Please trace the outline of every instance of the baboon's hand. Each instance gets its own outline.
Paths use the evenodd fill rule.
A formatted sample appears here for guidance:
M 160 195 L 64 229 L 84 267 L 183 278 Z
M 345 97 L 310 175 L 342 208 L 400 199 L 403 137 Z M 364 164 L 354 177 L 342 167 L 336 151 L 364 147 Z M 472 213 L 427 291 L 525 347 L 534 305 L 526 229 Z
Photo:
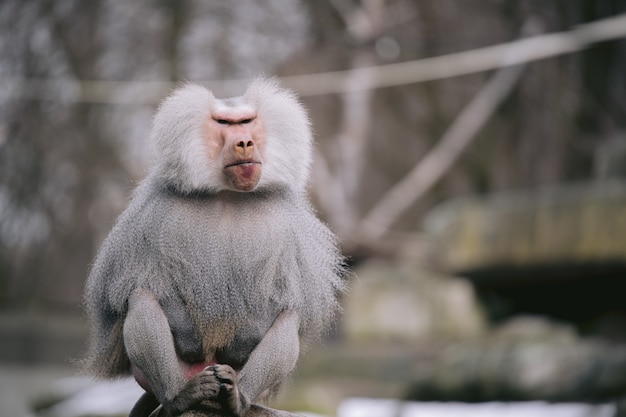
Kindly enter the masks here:
M 234 416 L 242 416 L 249 407 L 249 402 L 239 390 L 238 386 L 237 375 L 233 368 L 228 365 L 222 364 L 217 364 L 206 368 L 213 370 L 215 378 L 219 381 L 219 387 L 220 387 L 218 399 L 219 402 L 223 411 Z
M 174 399 L 163 404 L 164 409 L 171 415 L 178 415 L 192 408 L 205 400 L 209 400 L 216 401 L 220 392 L 220 382 L 217 378 L 213 367 L 208 367 L 192 377 Z

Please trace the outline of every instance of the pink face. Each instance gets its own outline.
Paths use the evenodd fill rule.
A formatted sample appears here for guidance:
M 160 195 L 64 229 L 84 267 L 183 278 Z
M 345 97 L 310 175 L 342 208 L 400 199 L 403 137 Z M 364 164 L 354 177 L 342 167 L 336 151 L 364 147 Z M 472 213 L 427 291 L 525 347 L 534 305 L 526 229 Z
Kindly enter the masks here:
M 228 184 L 236 191 L 252 191 L 257 185 L 261 177 L 265 142 L 265 133 L 263 125 L 256 112 L 246 109 L 232 109 L 228 108 L 213 112 L 208 118 L 206 128 L 206 138 L 209 157 L 215 161 L 222 161 L 222 171 Z

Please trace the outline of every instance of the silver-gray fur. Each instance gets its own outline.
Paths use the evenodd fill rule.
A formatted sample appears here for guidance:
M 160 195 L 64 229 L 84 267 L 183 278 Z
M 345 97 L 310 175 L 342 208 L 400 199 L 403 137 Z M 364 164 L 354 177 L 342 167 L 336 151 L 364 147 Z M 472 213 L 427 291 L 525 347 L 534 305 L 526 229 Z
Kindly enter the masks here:
M 311 158 L 311 134 L 306 113 L 293 94 L 280 88 L 275 81 L 255 80 L 242 98 L 219 100 L 203 87 L 187 85 L 165 100 L 155 117 L 152 135 L 152 144 L 156 154 L 152 171 L 136 189 L 128 208 L 119 218 L 97 255 L 86 285 L 85 300 L 92 330 L 86 366 L 98 376 L 111 377 L 131 374 L 131 362 L 143 371 L 159 403 L 175 401 L 186 382 L 177 360 L 193 363 L 213 358 L 218 364 L 227 364 L 237 371 L 239 380 L 232 385 L 241 390 L 244 401 L 255 402 L 293 369 L 301 345 L 317 338 L 328 328 L 339 308 L 337 297 L 344 289 L 342 262 L 333 234 L 316 217 L 306 198 L 305 190 Z M 229 108 L 253 108 L 263 121 L 267 139 L 262 175 L 257 187 L 251 192 L 231 191 L 221 180 L 221 165 L 206 158 L 203 140 L 203 124 L 214 110 Z M 183 412 L 186 406 L 170 405 L 172 410 Z M 206 392 L 197 395 L 211 396 L 209 384 Z

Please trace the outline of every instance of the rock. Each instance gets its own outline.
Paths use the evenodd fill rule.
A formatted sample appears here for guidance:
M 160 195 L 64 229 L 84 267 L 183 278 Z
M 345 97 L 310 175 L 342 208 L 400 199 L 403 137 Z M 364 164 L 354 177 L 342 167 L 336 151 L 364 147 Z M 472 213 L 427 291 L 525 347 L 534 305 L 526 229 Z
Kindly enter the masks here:
M 374 259 L 360 266 L 356 270 L 356 276 L 351 285 L 350 293 L 345 301 L 344 322 L 344 331 L 349 339 L 358 340 L 378 340 L 417 341 L 435 337 L 446 338 L 472 337 L 481 334 L 485 329 L 485 321 L 481 310 L 475 298 L 472 287 L 464 279 L 440 275 L 408 263 L 390 263 Z
M 623 295 L 624 279 L 626 272 L 626 181 L 613 180 L 490 195 L 483 197 L 460 198 L 433 209 L 425 218 L 424 225 L 427 234 L 437 242 L 439 265 L 442 271 L 467 277 L 473 284 L 490 319 L 498 320 L 520 313 L 541 314 L 585 324 L 586 328 L 615 340 L 626 340 L 626 329 L 618 324 L 626 322 L 626 306 Z
M 576 343 L 579 339 L 578 335 L 574 327 L 564 322 L 560 322 L 536 316 L 524 315 L 519 315 L 508 320 L 495 328 L 491 336 L 495 342 L 502 341 L 518 342 L 531 341 L 548 341 L 562 343 Z
M 626 392 L 626 346 L 593 339 L 581 339 L 570 326 L 537 318 L 518 318 L 497 329 L 489 338 L 445 347 L 431 365 L 421 371 L 410 385 L 408 398 L 421 400 L 502 401 L 538 400 L 551 401 L 605 401 L 612 400 Z
M 619 261 L 626 262 L 626 182 L 612 181 L 599 183 L 590 183 L 490 195 L 483 198 L 472 197 L 456 199 L 434 209 L 425 217 L 424 226 L 426 232 L 440 244 L 442 267 L 454 273 L 502 266 L 593 263 Z
M 524 401 L 612 403 L 626 397 L 626 345 L 611 343 L 597 339 L 578 336 L 571 325 L 542 318 L 529 316 L 515 318 L 500 325 L 480 337 L 452 340 L 426 338 L 419 341 L 384 341 L 369 339 L 358 342 L 354 340 L 328 346 L 304 357 L 296 374 L 295 384 L 288 387 L 285 397 L 291 399 L 301 398 L 301 408 L 310 408 L 309 403 L 330 407 L 325 412 L 329 413 L 345 399 L 356 396 L 363 397 L 392 398 L 424 402 L 440 401 L 475 402 L 503 401 L 507 402 Z

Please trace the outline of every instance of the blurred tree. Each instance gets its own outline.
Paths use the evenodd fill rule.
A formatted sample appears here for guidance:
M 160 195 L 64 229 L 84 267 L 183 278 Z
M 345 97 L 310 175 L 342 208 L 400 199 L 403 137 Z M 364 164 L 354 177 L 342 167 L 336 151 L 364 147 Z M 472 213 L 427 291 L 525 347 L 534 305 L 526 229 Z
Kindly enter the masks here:
M 359 222 L 390 188 L 406 175 L 437 143 L 452 122 L 479 91 L 491 74 L 483 73 L 423 83 L 378 89 L 369 92 L 359 108 L 347 93 L 341 101 L 334 97 L 315 97 L 307 99 L 318 127 L 323 171 L 314 190 L 318 202 L 352 253 L 385 252 L 389 255 L 402 253 L 407 244 L 403 230 L 414 231 L 421 215 L 436 203 L 453 195 L 515 189 L 594 178 L 597 172 L 616 171 L 596 166 L 607 160 L 605 148 L 624 149 L 610 144 L 626 142 L 624 115 L 626 109 L 624 72 L 626 64 L 626 40 L 600 43 L 583 52 L 530 64 L 515 89 L 481 130 L 470 147 L 431 192 L 422 196 L 392 229 L 387 241 L 364 242 L 359 236 Z M 286 65 L 284 71 L 300 73 L 335 70 L 339 61 L 345 66 L 359 66 L 357 57 L 370 56 L 367 65 L 398 62 L 469 50 L 512 40 L 519 35 L 522 23 L 530 18 L 539 21 L 545 33 L 568 30 L 579 24 L 626 12 L 626 1 L 559 1 L 547 3 L 533 0 L 510 2 L 473 0 L 462 2 L 433 0 L 361 1 L 336 0 L 327 2 L 307 2 L 313 22 L 313 46 Z M 358 165 L 346 162 L 346 154 L 364 154 Z M 340 146 L 346 134 L 352 135 L 350 146 Z M 341 183 L 350 177 L 356 181 L 347 186 Z M 350 120 L 361 127 L 346 129 Z M 328 34 L 334 34 L 335 42 L 328 43 Z M 358 120 L 352 117 L 360 107 Z
M 6 0 L 0 3 L 0 79 L 23 78 L 33 89 L 39 79 L 167 81 L 247 78 L 260 73 L 303 74 L 406 61 L 464 51 L 517 39 L 523 22 L 532 17 L 541 21 L 545 32 L 568 30 L 579 24 L 626 12 L 626 0 L 491 1 L 479 0 L 343 0 L 286 2 L 279 0 L 225 2 L 192 0 L 93 0 Z M 515 88 L 436 187 L 422 197 L 393 225 L 391 233 L 377 243 L 353 240 L 360 221 L 383 196 L 433 149 L 458 115 L 481 90 L 492 74 L 486 73 L 339 95 L 333 94 L 304 98 L 313 118 L 318 145 L 313 195 L 330 225 L 337 230 L 351 255 L 417 253 L 411 245 L 421 215 L 436 203 L 455 195 L 522 188 L 624 174 L 619 165 L 626 154 L 626 40 L 601 43 L 583 52 L 529 64 Z M 134 181 L 142 177 L 147 158 L 143 150 L 155 104 L 118 104 L 126 97 L 143 92 L 140 84 L 107 91 L 110 102 L 75 103 L 72 98 L 81 94 L 69 89 L 40 92 L 45 99 L 0 94 L 0 307 L 11 308 L 55 306 L 76 309 L 87 269 L 100 242 L 123 207 Z M 345 81 L 357 86 L 366 80 L 356 78 Z
M 82 280 L 94 251 L 93 203 L 101 193 L 105 179 L 122 174 L 111 140 L 99 121 L 100 106 L 95 105 L 27 100 L 8 100 L 2 103 L 4 135 L 0 149 L 0 236 L 3 290 L 0 294 L 0 304 L 27 307 L 38 304 L 75 307 L 82 291 Z M 102 1 L 63 3 L 42 1 L 38 2 L 7 2 L 2 5 L 2 36 L 11 39 L 10 56 L 3 59 L 3 67 L 17 70 L 26 78 L 67 77 L 73 79 L 93 79 L 98 77 L 94 65 L 102 50 L 97 30 Z
M 144 148 L 155 103 L 140 105 L 115 104 L 133 91 L 114 91 L 111 103 L 72 102 L 75 92 L 60 89 L 32 98 L 0 94 L 0 308 L 58 308 L 74 310 L 80 306 L 83 283 L 96 250 L 117 215 L 124 207 L 134 181 L 142 177 L 147 159 Z M 0 77 L 24 79 L 33 86 L 40 80 L 183 80 L 192 78 L 245 77 L 264 71 L 303 42 L 305 30 L 304 17 L 297 5 L 284 5 L 282 1 L 270 0 L 261 5 L 251 0 L 241 1 L 236 7 L 217 2 L 166 0 L 144 0 L 129 3 L 122 0 L 98 0 L 86 2 L 78 0 L 10 0 L 0 3 Z M 277 15 L 284 17 L 284 22 L 270 22 Z M 276 48 L 267 52 L 269 43 Z

